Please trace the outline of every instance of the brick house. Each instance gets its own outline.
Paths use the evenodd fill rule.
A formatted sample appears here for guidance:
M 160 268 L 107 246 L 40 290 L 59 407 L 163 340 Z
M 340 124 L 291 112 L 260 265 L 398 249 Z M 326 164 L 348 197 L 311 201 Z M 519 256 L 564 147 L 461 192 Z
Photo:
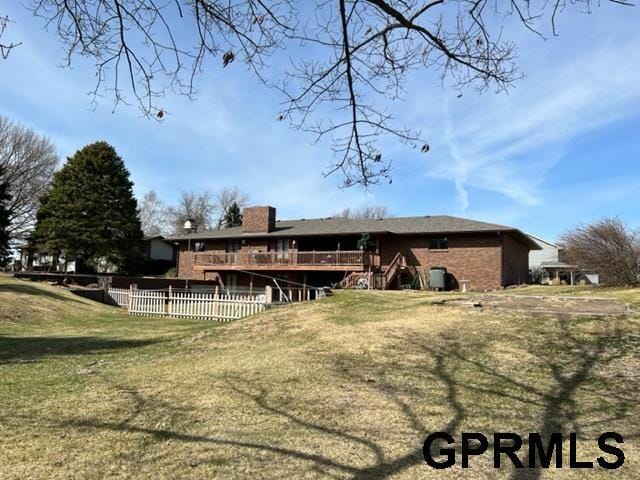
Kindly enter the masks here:
M 277 220 L 275 207 L 257 206 L 243 209 L 243 226 L 176 236 L 171 239 L 178 245 L 177 275 L 181 278 L 216 281 L 227 287 L 261 287 L 272 282 L 274 277 L 285 281 L 318 286 L 339 284 L 344 287 L 399 288 L 403 285 L 427 286 L 430 268 L 435 266 L 447 268 L 448 288 L 457 289 L 463 285 L 472 290 L 493 289 L 528 281 L 528 251 L 539 248 L 529 237 L 515 228 L 449 216 L 400 217 L 365 220 L 336 218 Z

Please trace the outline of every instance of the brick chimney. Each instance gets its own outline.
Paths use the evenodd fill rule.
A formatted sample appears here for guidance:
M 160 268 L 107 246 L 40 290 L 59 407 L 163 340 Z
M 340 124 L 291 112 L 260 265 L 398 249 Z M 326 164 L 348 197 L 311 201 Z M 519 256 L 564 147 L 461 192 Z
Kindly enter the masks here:
M 242 229 L 243 233 L 267 233 L 275 230 L 276 214 L 276 208 L 269 206 L 255 206 L 251 207 L 247 207 L 243 209 Z

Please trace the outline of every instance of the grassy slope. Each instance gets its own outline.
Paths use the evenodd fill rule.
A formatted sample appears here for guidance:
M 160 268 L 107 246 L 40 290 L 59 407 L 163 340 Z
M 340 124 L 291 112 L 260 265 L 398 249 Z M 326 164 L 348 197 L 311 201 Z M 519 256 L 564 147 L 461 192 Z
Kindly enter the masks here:
M 433 305 L 428 295 L 402 292 L 344 292 L 320 302 L 281 308 L 230 324 L 126 316 L 122 311 L 84 301 L 57 289 L 0 278 L 0 478 L 9 478 L 334 478 L 608 478 L 602 470 L 492 470 L 489 456 L 472 459 L 472 469 L 429 470 L 422 461 L 421 446 L 427 432 L 443 430 L 457 434 L 461 431 L 579 432 L 581 456 L 594 460 L 599 454 L 594 438 L 602 431 L 615 430 L 625 435 L 626 463 L 615 478 L 636 478 L 639 466 L 640 326 L 639 318 L 573 320 Z M 636 301 L 637 292 L 617 293 L 597 292 Z

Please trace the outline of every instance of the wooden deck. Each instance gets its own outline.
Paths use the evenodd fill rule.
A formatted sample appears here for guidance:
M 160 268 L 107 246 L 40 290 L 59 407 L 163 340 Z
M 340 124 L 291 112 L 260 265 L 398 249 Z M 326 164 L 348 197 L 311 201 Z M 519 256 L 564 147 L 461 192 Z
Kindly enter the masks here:
M 206 271 L 217 270 L 321 270 L 361 271 L 375 264 L 374 256 L 368 252 L 358 251 L 304 251 L 290 250 L 283 252 L 241 252 L 231 253 L 201 252 L 195 253 L 194 270 Z

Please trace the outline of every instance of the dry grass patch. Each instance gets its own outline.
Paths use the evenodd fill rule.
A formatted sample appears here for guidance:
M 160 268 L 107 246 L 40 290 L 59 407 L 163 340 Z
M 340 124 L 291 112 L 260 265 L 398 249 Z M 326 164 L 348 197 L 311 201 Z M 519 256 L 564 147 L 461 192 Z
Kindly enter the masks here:
M 583 298 L 601 298 L 617 300 L 624 303 L 634 310 L 636 313 L 640 313 L 640 288 L 622 287 L 590 286 L 560 286 L 538 285 L 530 285 L 522 288 L 507 289 L 499 293 L 509 296 L 518 295 L 551 296 L 559 296 Z
M 363 479 L 410 478 L 609 478 L 604 471 L 492 470 L 489 459 L 474 459 L 471 470 L 452 469 L 435 473 L 422 462 L 421 445 L 428 432 L 444 430 L 459 436 L 460 431 L 579 432 L 581 456 L 595 460 L 594 440 L 601 431 L 616 430 L 625 436 L 626 463 L 615 478 L 635 478 L 638 469 L 640 380 L 634 367 L 640 359 L 640 321 L 635 316 L 574 318 L 433 304 L 434 295 L 403 292 L 343 292 L 322 301 L 281 308 L 229 324 L 129 317 L 119 310 L 98 305 L 60 301 L 25 292 L 5 292 L 16 281 L 0 277 L 0 301 L 10 301 L 27 316 L 23 323 L 0 320 L 0 345 L 11 345 L 0 364 L 3 382 L 0 386 L 0 462 L 3 478 L 350 478 Z M 53 310 L 43 316 L 35 306 L 45 302 Z

